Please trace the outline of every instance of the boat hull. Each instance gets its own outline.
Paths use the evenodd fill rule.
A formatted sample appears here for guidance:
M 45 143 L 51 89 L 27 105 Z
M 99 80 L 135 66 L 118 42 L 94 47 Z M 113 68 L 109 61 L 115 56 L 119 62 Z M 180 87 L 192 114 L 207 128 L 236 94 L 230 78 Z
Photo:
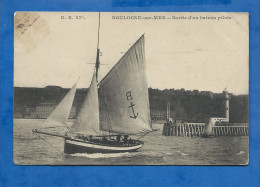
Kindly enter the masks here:
M 139 143 L 130 146 L 118 145 L 113 145 L 97 143 L 92 142 L 88 141 L 84 141 L 71 139 L 65 138 L 64 153 L 66 154 L 85 153 L 116 153 L 127 152 L 131 152 L 135 151 L 139 149 L 143 146 L 143 142 L 139 141 L 138 140 Z

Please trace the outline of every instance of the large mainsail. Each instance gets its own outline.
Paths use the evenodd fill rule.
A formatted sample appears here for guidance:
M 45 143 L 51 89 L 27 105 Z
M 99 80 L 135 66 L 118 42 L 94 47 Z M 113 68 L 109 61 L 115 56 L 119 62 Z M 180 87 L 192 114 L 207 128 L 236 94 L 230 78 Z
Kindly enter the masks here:
M 57 106 L 44 123 L 44 127 L 50 127 L 65 126 L 63 125 L 67 126 L 67 122 L 68 118 L 69 117 L 76 91 L 77 81 L 63 99 Z
M 125 54 L 119 61 L 103 79 L 99 85 L 100 119 L 100 130 L 107 131 L 126 134 L 135 134 L 143 132 L 152 131 L 150 116 L 149 104 L 148 89 L 146 77 L 145 57 L 144 46 L 144 35 L 142 35 L 136 42 Z
M 81 108 L 75 122 L 74 127 L 77 134 L 95 135 L 99 135 L 99 110 L 98 97 L 97 84 L 96 75 L 95 71 L 94 71 L 90 87 L 88 92 L 87 95 L 84 100 Z

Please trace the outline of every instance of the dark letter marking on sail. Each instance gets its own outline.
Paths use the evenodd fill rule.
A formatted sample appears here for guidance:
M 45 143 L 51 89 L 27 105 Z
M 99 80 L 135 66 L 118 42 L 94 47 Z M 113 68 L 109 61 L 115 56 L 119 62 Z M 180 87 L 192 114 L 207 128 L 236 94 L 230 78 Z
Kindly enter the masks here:
M 133 115 L 129 117 L 132 118 L 136 119 L 138 115 L 138 113 L 135 114 L 134 107 L 135 106 L 134 102 L 130 102 L 130 106 L 127 106 L 132 108 Z M 129 101 L 133 99 L 132 94 L 131 96 L 131 91 L 127 91 L 129 92 L 126 92 L 127 101 Z

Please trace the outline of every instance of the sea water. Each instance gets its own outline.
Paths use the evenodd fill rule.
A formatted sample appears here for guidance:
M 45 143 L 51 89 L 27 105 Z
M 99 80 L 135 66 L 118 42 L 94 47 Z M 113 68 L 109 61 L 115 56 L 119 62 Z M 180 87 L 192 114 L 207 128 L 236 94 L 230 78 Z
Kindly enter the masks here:
M 140 139 L 145 142 L 144 146 L 136 152 L 117 153 L 105 154 L 100 153 L 90 154 L 85 153 L 69 154 L 64 154 L 64 140 L 63 138 L 44 135 L 37 135 L 31 132 L 35 128 L 39 129 L 43 128 L 43 120 L 27 119 L 14 119 L 13 146 L 14 163 L 20 165 L 244 165 L 248 163 L 248 136 L 223 136 L 210 138 L 194 137 L 163 136 L 162 133 L 163 124 L 153 124 L 154 128 L 159 128 L 160 130 L 149 134 Z M 45 129 L 46 131 L 61 134 L 65 134 L 66 128 L 61 127 Z

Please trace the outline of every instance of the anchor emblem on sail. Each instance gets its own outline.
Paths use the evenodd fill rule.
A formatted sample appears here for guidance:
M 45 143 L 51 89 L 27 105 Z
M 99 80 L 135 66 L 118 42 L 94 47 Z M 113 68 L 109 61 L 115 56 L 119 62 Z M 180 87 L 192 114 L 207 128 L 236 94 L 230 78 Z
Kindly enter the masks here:
M 138 112 L 136 115 L 133 107 L 136 105 L 132 102 L 130 102 L 130 106 L 128 106 L 132 108 L 133 116 L 129 116 L 132 118 L 136 119 L 138 115 Z
M 132 118 L 136 119 L 138 115 L 138 113 L 135 113 L 134 108 L 135 105 L 134 102 L 133 102 L 130 100 L 134 99 L 133 98 L 131 94 L 131 91 L 127 91 L 129 92 L 126 92 L 127 101 L 130 101 L 131 101 L 131 102 L 130 102 L 130 106 L 127 107 L 133 108 L 132 109 L 133 115 L 132 115 L 128 117 Z

